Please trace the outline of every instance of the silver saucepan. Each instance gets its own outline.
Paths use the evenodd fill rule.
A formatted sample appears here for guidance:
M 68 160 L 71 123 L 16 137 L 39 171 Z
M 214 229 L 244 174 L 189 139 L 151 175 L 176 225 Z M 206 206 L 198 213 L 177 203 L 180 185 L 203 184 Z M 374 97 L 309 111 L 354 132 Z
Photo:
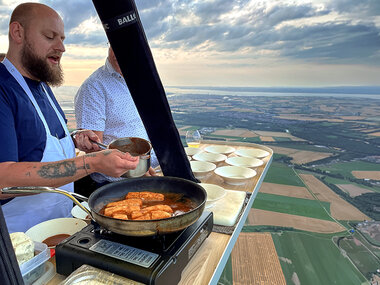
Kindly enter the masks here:
M 120 138 L 113 141 L 108 145 L 107 145 L 93 141 L 91 141 L 98 145 L 102 148 L 109 149 L 117 149 L 123 152 L 127 152 L 134 156 L 139 156 L 139 162 L 136 168 L 137 169 L 129 170 L 120 177 L 127 178 L 134 178 L 143 176 L 149 169 L 151 165 L 151 157 L 150 153 L 151 153 L 152 146 L 150 142 L 144 139 L 136 137 L 127 137 L 123 138 Z
M 11 187 L 0 189 L 3 194 L 18 194 L 22 193 L 26 194 L 35 193 L 58 193 L 63 194 L 71 199 L 82 209 L 87 212 L 94 221 L 106 229 L 116 233 L 128 236 L 151 236 L 171 233 L 179 231 L 187 227 L 196 222 L 203 212 L 207 196 L 206 191 L 198 184 L 189 180 L 175 177 L 162 177 L 155 176 L 151 177 L 134 178 L 108 184 L 101 187 L 96 190 L 87 198 L 81 195 L 54 188 L 46 187 Z M 179 215 L 164 219 L 154 220 L 123 220 L 110 217 L 103 215 L 102 211 L 105 205 L 111 202 L 122 200 L 128 192 L 141 192 L 146 191 L 161 193 L 176 193 L 180 194 L 185 198 L 189 198 L 193 205 L 192 210 Z M 90 210 L 86 209 L 77 199 L 88 201 Z

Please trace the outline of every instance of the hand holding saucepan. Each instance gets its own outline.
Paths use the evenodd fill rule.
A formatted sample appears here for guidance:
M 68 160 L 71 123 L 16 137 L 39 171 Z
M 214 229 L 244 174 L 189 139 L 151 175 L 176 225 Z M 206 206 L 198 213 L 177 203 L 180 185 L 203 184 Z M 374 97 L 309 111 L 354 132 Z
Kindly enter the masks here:
M 102 150 L 101 149 L 98 144 L 94 143 L 95 142 L 101 143 L 99 142 L 101 142 L 98 136 L 92 131 L 83 129 L 84 130 L 77 130 L 72 133 L 71 134 L 72 137 L 75 145 L 78 149 L 87 153 L 98 151 Z

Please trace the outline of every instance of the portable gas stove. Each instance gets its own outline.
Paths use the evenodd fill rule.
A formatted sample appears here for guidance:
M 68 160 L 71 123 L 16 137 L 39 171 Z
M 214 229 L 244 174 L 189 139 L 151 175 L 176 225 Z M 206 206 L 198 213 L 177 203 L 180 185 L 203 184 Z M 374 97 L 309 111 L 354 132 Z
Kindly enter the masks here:
M 108 232 L 95 223 L 87 226 L 83 229 L 61 243 L 56 248 L 56 263 L 57 273 L 64 275 L 69 275 L 83 264 L 87 264 L 128 278 L 146 284 L 164 285 L 176 284 L 180 281 L 182 271 L 207 237 L 211 233 L 213 225 L 213 216 L 211 212 L 204 212 L 201 216 L 194 224 L 179 232 L 160 236 L 148 237 L 130 237 Z

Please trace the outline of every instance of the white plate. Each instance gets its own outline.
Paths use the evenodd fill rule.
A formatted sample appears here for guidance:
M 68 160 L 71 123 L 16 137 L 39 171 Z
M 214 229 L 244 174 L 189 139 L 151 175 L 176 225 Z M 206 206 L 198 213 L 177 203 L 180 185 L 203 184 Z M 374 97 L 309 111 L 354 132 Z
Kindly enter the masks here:
M 77 232 L 84 228 L 88 224 L 84 221 L 79 219 L 73 218 L 58 218 L 43 222 L 34 226 L 24 233 L 29 236 L 33 241 L 42 242 L 46 239 L 53 236 L 61 234 L 65 234 L 72 235 Z
M 191 168 L 193 173 L 196 178 L 201 178 L 205 177 L 208 173 L 212 172 L 216 167 L 217 166 L 213 163 L 204 161 L 190 161 Z
M 219 145 L 217 146 L 209 146 L 205 148 L 205 151 L 212 153 L 216 153 L 225 154 L 227 155 L 234 152 L 235 150 L 235 148 L 229 146 Z
M 239 156 L 237 157 L 233 157 L 227 158 L 225 162 L 230 165 L 234 166 L 238 166 L 251 168 L 254 169 L 262 165 L 263 165 L 263 161 L 257 158 L 249 157 L 245 157 Z
M 211 207 L 214 203 L 222 198 L 226 195 L 226 191 L 224 188 L 214 184 L 204 183 L 200 183 L 199 185 L 203 187 L 205 190 L 207 194 L 206 206 L 204 207 L 208 208 Z
M 184 147 L 185 151 L 188 156 L 192 156 L 203 151 L 201 150 L 203 149 L 191 147 L 185 147 L 185 149 Z
M 76 218 L 89 221 L 91 219 L 86 217 L 89 215 L 84 211 L 77 205 L 76 205 L 72 208 L 71 213 L 74 218 Z M 89 206 L 87 202 L 81 202 L 82 205 L 86 208 L 90 210 Z
M 269 155 L 270 153 L 267 151 L 260 149 L 256 149 L 252 148 L 250 149 L 240 149 L 235 152 L 237 155 L 245 157 L 263 158 Z
M 214 163 L 218 163 L 226 160 L 227 158 L 227 156 L 222 154 L 212 153 L 205 152 L 201 152 L 193 156 L 193 159 L 200 161 L 206 161 Z
M 214 172 L 223 179 L 225 183 L 232 185 L 240 185 L 246 183 L 249 179 L 253 177 L 257 174 L 255 170 L 249 168 L 236 166 L 223 166 L 215 169 Z

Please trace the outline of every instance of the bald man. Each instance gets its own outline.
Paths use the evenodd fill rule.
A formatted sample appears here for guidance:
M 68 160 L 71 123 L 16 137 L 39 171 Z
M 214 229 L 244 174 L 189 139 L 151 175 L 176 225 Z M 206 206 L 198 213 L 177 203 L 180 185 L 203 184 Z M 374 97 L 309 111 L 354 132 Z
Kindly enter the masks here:
M 25 3 L 16 7 L 11 16 L 9 27 L 9 48 L 5 58 L 0 64 L 0 135 L 2 139 L 0 151 L 0 188 L 14 186 L 42 186 L 57 187 L 73 192 L 73 182 L 94 172 L 100 172 L 117 178 L 130 169 L 135 169 L 139 159 L 116 150 L 99 151 L 98 146 L 90 142 L 90 139 L 100 141 L 95 132 L 83 129 L 72 138 L 67 129 L 65 116 L 49 86 L 58 86 L 64 81 L 60 61 L 65 49 L 63 42 L 65 38 L 63 21 L 55 11 L 46 5 L 35 3 Z M 0 197 L 9 232 L 25 231 L 36 224 L 50 219 L 70 216 L 72 201 L 63 195 L 46 193 L 42 194 L 17 196 L 3 193 Z M 81 150 L 92 153 L 79 157 L 75 157 L 75 146 Z

